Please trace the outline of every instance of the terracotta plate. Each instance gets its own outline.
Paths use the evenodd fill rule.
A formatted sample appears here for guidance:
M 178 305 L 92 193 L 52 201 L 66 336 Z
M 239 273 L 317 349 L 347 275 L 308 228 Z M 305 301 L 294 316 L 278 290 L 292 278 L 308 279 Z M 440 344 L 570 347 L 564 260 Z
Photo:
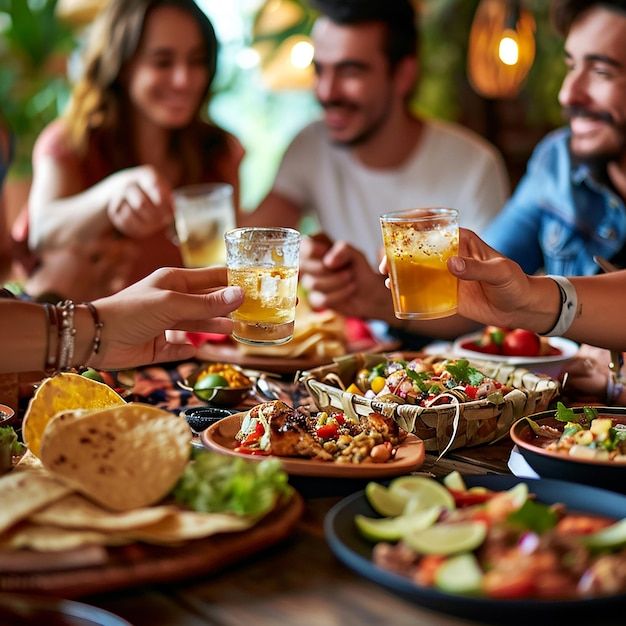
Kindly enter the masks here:
M 297 476 L 312 476 L 342 478 L 369 478 L 391 476 L 412 471 L 420 467 L 424 463 L 425 451 L 423 441 L 410 433 L 405 440 L 398 448 L 394 459 L 386 463 L 365 462 L 360 464 L 343 464 L 316 460 L 281 457 L 274 457 L 280 459 L 284 468 L 289 474 Z M 270 457 L 238 453 L 233 450 L 238 444 L 235 438 L 246 413 L 242 412 L 223 419 L 212 425 L 200 435 L 205 446 L 218 452 L 251 460 L 259 461 Z
M 549 440 L 536 436 L 526 420 L 519 420 L 511 428 L 510 433 L 511 437 L 518 447 L 520 453 L 537 474 L 543 478 L 556 478 L 568 481 L 592 485 L 626 493 L 626 463 L 621 463 L 573 457 L 563 453 L 547 450 L 543 447 Z M 540 425 L 547 425 L 562 431 L 564 423 L 554 419 L 554 410 L 528 416 Z M 600 415 L 610 417 L 616 422 L 626 424 L 626 407 L 596 407 Z M 577 413 L 582 412 L 582 406 L 572 409 Z

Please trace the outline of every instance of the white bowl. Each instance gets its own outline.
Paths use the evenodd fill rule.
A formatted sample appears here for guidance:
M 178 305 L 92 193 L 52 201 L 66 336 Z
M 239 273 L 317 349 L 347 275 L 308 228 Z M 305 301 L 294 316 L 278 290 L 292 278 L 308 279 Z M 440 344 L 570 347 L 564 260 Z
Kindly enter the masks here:
M 535 372 L 547 374 L 553 377 L 558 377 L 565 364 L 575 356 L 580 346 L 575 342 L 565 338 L 551 337 L 548 341 L 551 346 L 560 350 L 561 354 L 549 356 L 533 356 L 529 357 L 492 354 L 471 350 L 461 347 L 461 344 L 471 341 L 476 342 L 481 338 L 482 332 L 461 336 L 453 343 L 452 350 L 455 356 L 491 361 L 505 362 Z

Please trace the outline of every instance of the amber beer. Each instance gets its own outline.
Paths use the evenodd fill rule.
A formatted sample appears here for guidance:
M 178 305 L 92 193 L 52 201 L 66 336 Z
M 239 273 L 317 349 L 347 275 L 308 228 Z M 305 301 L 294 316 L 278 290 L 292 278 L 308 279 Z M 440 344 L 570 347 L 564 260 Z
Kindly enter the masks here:
M 441 318 L 455 314 L 457 310 L 457 279 L 447 271 L 447 260 L 458 253 L 458 212 L 454 209 L 436 207 L 395 212 L 381 216 L 381 227 L 388 264 L 395 315 L 400 319 L 420 320 Z
M 241 342 L 253 345 L 284 344 L 293 338 L 298 276 L 299 234 L 296 230 L 281 228 L 240 228 L 229 232 L 225 235 L 227 257 L 228 285 L 241 287 L 244 292 L 244 303 L 230 315 L 233 321 L 233 338 Z
M 235 214 L 233 202 L 233 187 L 226 183 L 209 183 L 189 186 L 177 189 L 173 194 L 175 210 L 175 226 L 181 254 L 185 267 L 197 268 L 224 263 L 226 258 L 224 234 L 235 226 Z

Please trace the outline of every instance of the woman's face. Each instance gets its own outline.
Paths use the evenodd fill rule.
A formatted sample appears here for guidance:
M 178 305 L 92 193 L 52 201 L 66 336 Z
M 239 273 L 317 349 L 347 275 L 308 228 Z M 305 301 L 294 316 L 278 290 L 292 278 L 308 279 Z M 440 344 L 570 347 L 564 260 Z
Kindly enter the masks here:
M 190 123 L 200 107 L 208 83 L 207 53 L 199 26 L 189 13 L 174 7 L 164 6 L 155 9 L 148 16 L 137 52 L 129 65 L 126 78 L 129 99 L 136 112 L 157 126 L 169 129 L 183 128 Z

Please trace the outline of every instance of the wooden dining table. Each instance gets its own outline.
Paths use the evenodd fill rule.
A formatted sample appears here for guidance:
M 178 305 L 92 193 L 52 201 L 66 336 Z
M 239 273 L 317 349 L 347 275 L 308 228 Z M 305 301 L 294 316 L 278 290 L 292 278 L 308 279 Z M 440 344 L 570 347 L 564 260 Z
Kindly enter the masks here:
M 210 573 L 154 584 L 135 586 L 130 580 L 128 587 L 73 599 L 110 611 L 136 626 L 307 626 L 398 625 L 459 626 L 471 624 L 501 623 L 497 614 L 487 614 L 476 620 L 428 609 L 413 600 L 401 597 L 350 570 L 335 557 L 324 537 L 324 520 L 329 510 L 343 498 L 366 487 L 367 480 L 291 476 L 290 481 L 303 499 L 304 511 L 294 530 L 285 540 Z M 507 464 L 514 443 L 507 437 L 493 444 L 453 450 L 440 459 L 427 452 L 424 464 L 416 472 L 435 477 L 443 477 L 455 469 L 464 475 L 511 474 Z M 280 385 L 287 401 L 297 404 L 303 399 L 300 387 L 283 382 Z M 593 618 L 593 626 L 622 626 L 624 617 L 600 614 Z M 152 379 L 147 387 L 152 390 L 155 385 Z M 567 624 L 577 623 L 570 618 Z
M 405 625 L 452 626 L 499 623 L 497 614 L 486 615 L 479 622 L 431 610 L 397 595 L 349 570 L 333 555 L 324 538 L 323 521 L 330 508 L 344 496 L 365 486 L 351 481 L 313 479 L 293 479 L 304 499 L 306 509 L 294 533 L 280 544 L 251 556 L 217 573 L 173 583 L 142 587 L 82 598 L 86 602 L 111 611 L 136 625 L 183 626 L 213 625 L 218 626 L 298 626 Z M 429 453 L 420 471 L 440 478 L 455 469 L 465 475 L 508 474 L 507 460 L 513 444 L 508 438 L 492 445 L 454 451 L 441 460 Z M 623 625 L 623 615 L 597 615 L 593 621 L 594 625 Z

